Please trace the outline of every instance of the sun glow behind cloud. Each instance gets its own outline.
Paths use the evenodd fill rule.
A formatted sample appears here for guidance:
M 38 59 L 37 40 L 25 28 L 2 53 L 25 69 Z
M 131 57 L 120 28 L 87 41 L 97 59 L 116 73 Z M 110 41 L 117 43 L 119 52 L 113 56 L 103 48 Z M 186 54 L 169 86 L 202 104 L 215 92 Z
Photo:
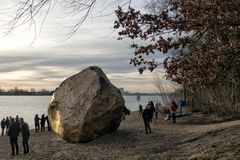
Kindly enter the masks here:
M 143 92 L 152 92 L 156 89 L 155 88 L 152 81 L 153 79 L 153 74 L 149 72 L 147 72 L 143 74 L 139 74 L 139 72 L 137 71 L 131 71 L 133 72 L 123 73 L 111 73 L 107 74 L 107 75 L 115 85 L 119 86 L 131 91 Z
M 21 39 L 20 37 L 16 37 L 12 38 L 10 37 L 0 38 L 0 45 L 1 43 L 0 50 L 2 51 L 17 50 L 21 50 L 27 48 L 29 48 L 30 43 L 31 45 L 32 39 L 33 38 L 26 36 L 21 36 Z
M 0 73 L 1 80 L 4 81 L 20 81 L 27 80 L 32 77 L 34 77 L 35 74 L 34 71 L 28 70 L 24 71 L 24 70 L 20 71 L 16 71 L 8 72 L 4 72 Z

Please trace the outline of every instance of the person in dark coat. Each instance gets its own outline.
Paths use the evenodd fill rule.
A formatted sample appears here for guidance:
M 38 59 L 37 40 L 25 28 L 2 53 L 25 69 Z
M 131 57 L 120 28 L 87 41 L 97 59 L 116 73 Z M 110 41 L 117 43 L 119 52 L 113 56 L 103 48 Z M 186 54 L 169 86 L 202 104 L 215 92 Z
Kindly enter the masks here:
M 4 117 L 1 122 L 2 136 L 4 135 L 4 131 L 6 126 L 6 122 Z
M 20 126 L 22 134 L 22 143 L 24 151 L 24 155 L 25 154 L 29 153 L 29 147 L 28 143 L 30 135 L 29 127 L 27 123 L 23 121 L 25 120 L 22 118 L 20 118 Z
M 20 116 L 16 115 L 15 121 L 17 124 L 17 126 L 18 124 L 20 128 L 20 122 L 19 117 Z
M 10 122 L 9 118 L 7 116 L 6 118 L 6 122 L 5 120 L 6 124 L 6 134 L 7 134 Z
M 35 132 L 38 133 L 39 132 L 39 128 L 40 124 L 39 126 L 40 117 L 39 119 L 38 114 L 36 114 L 34 120 L 35 128 Z
M 20 123 L 20 120 L 18 115 L 16 115 L 15 122 Z
M 41 124 L 40 122 L 41 128 L 41 132 L 44 132 L 45 130 L 45 120 L 46 122 L 45 116 L 46 115 L 42 114 L 41 119 Z
M 152 116 L 152 112 L 150 108 L 150 107 L 149 103 L 143 111 L 142 115 L 145 127 L 145 131 L 147 131 L 144 133 L 148 134 L 146 133 L 151 133 L 151 130 L 149 122 L 151 121 Z
M 10 137 L 10 141 L 12 149 L 12 155 L 15 155 L 15 147 L 16 149 L 16 153 L 17 155 L 19 150 L 18 143 L 18 137 L 20 130 L 19 126 L 15 121 L 14 123 L 14 119 L 12 117 L 11 122 L 9 126 L 8 136 Z
M 48 116 L 47 114 L 46 119 L 47 123 L 48 131 L 51 131 L 51 127 L 49 121 Z

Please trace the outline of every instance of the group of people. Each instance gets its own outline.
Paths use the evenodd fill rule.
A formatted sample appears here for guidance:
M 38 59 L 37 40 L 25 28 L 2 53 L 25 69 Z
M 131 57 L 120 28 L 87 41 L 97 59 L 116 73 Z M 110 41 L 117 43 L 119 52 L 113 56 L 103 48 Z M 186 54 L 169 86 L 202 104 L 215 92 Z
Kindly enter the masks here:
M 143 107 L 140 103 L 139 108 L 139 116 L 142 116 L 144 122 L 145 128 L 145 132 L 146 134 L 151 133 L 150 121 L 151 123 L 153 120 L 156 125 L 156 119 L 158 119 L 158 115 L 161 104 L 158 102 L 154 105 L 153 101 L 149 101 L 144 110 Z M 175 101 L 173 101 L 170 103 L 168 108 L 170 113 L 169 117 L 172 121 L 172 123 L 176 123 L 176 112 L 179 108 L 179 113 L 181 116 L 182 112 L 182 108 L 184 107 L 185 103 L 183 100 L 180 100 L 177 105 Z
M 28 142 L 30 135 L 29 126 L 26 122 L 25 123 L 23 118 L 19 118 L 18 114 L 15 119 L 11 117 L 9 119 L 8 116 L 5 120 L 5 118 L 2 119 L 1 124 L 2 132 L 2 136 L 4 135 L 4 131 L 6 127 L 6 134 L 9 136 L 12 149 L 12 155 L 19 154 L 18 137 L 21 131 L 22 137 L 22 143 L 24 151 L 24 155 L 25 154 L 29 153 L 29 147 Z
M 7 134 L 10 122 L 11 117 L 12 119 L 11 115 L 9 119 L 7 116 L 5 120 L 5 118 L 2 119 L 1 123 L 1 127 L 2 131 L 1 134 L 3 137 L 5 131 L 6 133 Z M 5 130 L 6 128 L 6 132 Z
M 19 118 L 18 114 L 16 117 L 17 118 L 7 117 L 2 119 L 1 122 L 1 127 L 2 131 L 1 134 L 2 136 L 7 135 L 9 136 L 12 149 L 12 155 L 18 155 L 19 153 L 18 139 L 20 132 L 22 136 L 22 142 L 24 153 L 25 154 L 29 153 L 29 145 L 28 143 L 30 135 L 29 126 L 24 120 L 23 118 Z M 35 128 L 35 132 L 38 133 L 40 129 L 42 133 L 43 132 L 45 131 L 45 122 L 47 122 L 48 131 L 51 131 L 51 128 L 49 123 L 48 116 L 45 116 L 43 113 L 40 119 L 38 116 L 38 114 L 36 114 L 34 118 Z
M 45 114 L 42 114 L 41 118 L 38 117 L 38 114 L 36 114 L 34 120 L 35 128 L 35 132 L 38 133 L 40 129 L 42 133 L 43 132 L 45 131 L 45 124 L 47 121 L 47 125 L 48 131 L 51 131 L 51 125 L 50 127 L 48 116 L 45 116 Z

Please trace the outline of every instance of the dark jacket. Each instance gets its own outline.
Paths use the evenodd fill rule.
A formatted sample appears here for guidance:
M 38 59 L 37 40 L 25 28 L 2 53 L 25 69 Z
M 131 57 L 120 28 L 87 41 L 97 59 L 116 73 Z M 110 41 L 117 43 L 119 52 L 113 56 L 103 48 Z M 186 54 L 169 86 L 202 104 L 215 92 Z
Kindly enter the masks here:
M 142 115 L 144 121 L 150 121 L 152 117 L 152 111 L 149 109 L 144 109 Z
M 15 122 L 11 123 L 9 126 L 8 135 L 10 138 L 14 138 L 18 137 L 20 130 L 20 129 L 19 125 Z
M 1 128 L 5 128 L 6 124 L 5 120 L 2 120 L 1 123 Z
M 7 128 L 8 127 L 10 123 L 10 121 L 11 120 L 7 119 L 5 120 L 6 124 Z
M 45 120 L 46 122 L 45 116 L 42 116 L 41 119 L 41 126 L 45 126 Z
M 36 127 L 38 125 L 39 127 L 39 122 L 40 118 L 39 117 L 35 117 L 34 119 L 35 125 Z
M 150 101 L 150 108 L 152 112 L 155 112 L 154 104 L 153 101 Z
M 23 122 L 21 125 L 21 130 L 23 138 L 24 137 L 30 136 L 29 126 L 28 125 L 26 122 Z

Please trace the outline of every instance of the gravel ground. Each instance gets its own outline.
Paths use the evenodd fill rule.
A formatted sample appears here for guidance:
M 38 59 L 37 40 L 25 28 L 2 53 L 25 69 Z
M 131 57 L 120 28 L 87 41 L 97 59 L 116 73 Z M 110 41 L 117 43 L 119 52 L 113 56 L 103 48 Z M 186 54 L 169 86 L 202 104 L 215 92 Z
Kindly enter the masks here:
M 219 123 L 213 124 L 209 123 L 204 125 L 196 123 L 192 123 L 194 115 L 178 118 L 176 124 L 173 124 L 168 121 L 165 121 L 163 115 L 158 119 L 156 124 L 151 123 L 152 133 L 150 134 L 145 134 L 143 121 L 137 112 L 133 112 L 130 116 L 126 116 L 126 120 L 122 122 L 120 128 L 115 132 L 101 137 L 88 143 L 80 144 L 71 144 L 64 141 L 52 132 L 35 133 L 31 130 L 30 145 L 30 153 L 24 156 L 21 144 L 22 137 L 19 137 L 20 154 L 16 156 L 11 156 L 11 150 L 8 136 L 0 136 L 0 159 L 42 159 L 46 160 L 51 159 L 58 159 L 71 160 L 75 159 L 90 160 L 143 160 L 180 159 L 184 160 L 189 159 L 199 160 L 208 159 L 230 159 L 228 160 L 240 159 L 240 120 Z M 200 115 L 198 115 L 198 121 Z

